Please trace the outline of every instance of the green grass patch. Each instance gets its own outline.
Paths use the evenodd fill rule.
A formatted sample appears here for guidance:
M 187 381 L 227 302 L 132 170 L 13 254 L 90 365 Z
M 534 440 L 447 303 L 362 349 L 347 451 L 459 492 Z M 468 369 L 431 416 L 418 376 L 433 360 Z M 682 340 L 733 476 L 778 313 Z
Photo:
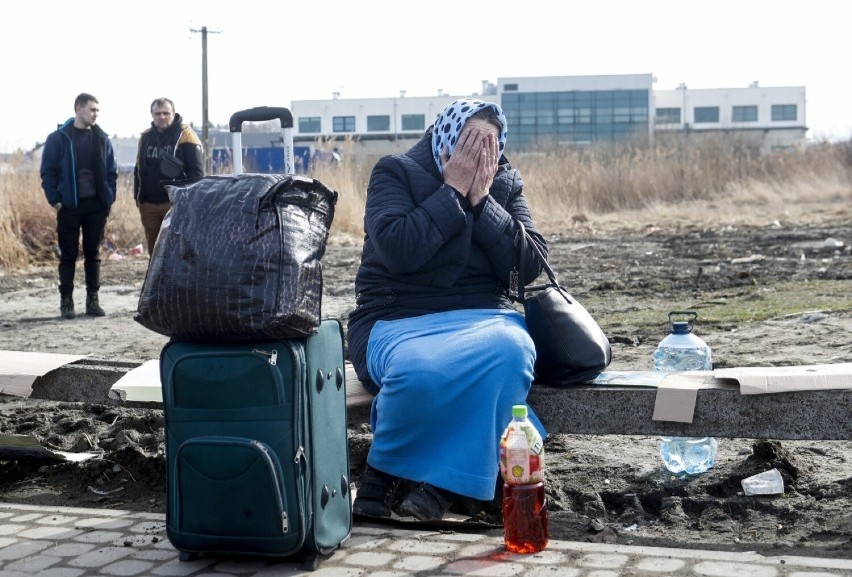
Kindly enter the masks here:
M 721 292 L 674 306 L 670 301 L 660 298 L 657 302 L 643 300 L 641 304 L 636 303 L 634 297 L 602 298 L 587 299 L 586 305 L 602 325 L 610 327 L 627 326 L 649 327 L 666 325 L 668 321 L 667 315 L 670 310 L 692 310 L 699 314 L 697 322 L 702 325 L 713 325 L 723 327 L 800 315 L 818 311 L 827 312 L 840 312 L 852 310 L 852 297 L 850 293 L 848 280 L 815 280 L 811 281 L 785 282 L 770 286 L 739 287 L 728 292 Z

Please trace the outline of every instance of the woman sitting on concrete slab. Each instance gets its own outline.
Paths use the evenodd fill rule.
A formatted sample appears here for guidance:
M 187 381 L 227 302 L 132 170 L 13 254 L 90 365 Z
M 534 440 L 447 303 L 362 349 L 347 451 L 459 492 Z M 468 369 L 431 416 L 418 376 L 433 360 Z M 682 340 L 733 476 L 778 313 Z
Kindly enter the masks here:
M 497 484 L 499 437 L 511 418 L 511 406 L 524 403 L 532 381 L 535 350 L 524 321 L 507 296 L 517 255 L 518 219 L 545 255 L 546 243 L 533 224 L 519 171 L 503 156 L 507 132 L 506 120 L 499 105 L 474 99 L 451 102 L 420 141 L 404 154 L 384 157 L 374 166 L 368 186 L 365 214 L 365 239 L 356 284 L 356 309 L 349 315 L 348 352 L 360 380 L 374 395 L 371 410 L 373 441 L 354 504 L 354 513 L 376 517 L 390 517 L 402 488 L 413 487 L 395 511 L 422 520 L 440 519 L 458 496 L 485 501 L 493 500 Z M 542 268 L 528 245 L 525 264 L 528 282 L 536 279 Z

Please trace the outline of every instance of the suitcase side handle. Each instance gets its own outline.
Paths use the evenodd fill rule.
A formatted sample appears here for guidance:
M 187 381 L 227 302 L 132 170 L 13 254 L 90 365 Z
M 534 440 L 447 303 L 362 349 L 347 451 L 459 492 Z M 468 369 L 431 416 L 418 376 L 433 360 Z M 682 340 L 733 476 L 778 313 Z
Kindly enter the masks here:
M 281 107 L 270 107 L 262 106 L 236 112 L 230 117 L 229 124 L 229 128 L 230 132 L 241 132 L 243 122 L 258 122 L 279 119 L 282 129 L 287 128 L 292 128 L 294 125 L 292 113 L 289 109 Z
M 242 158 L 242 142 L 241 138 L 242 124 L 246 122 L 258 122 L 279 119 L 283 135 L 284 174 L 291 175 L 295 174 L 293 143 L 293 131 L 294 123 L 292 114 L 289 109 L 281 107 L 269 107 L 263 106 L 239 111 L 233 114 L 229 121 L 229 129 L 232 135 L 233 163 L 234 173 L 239 175 L 243 173 Z

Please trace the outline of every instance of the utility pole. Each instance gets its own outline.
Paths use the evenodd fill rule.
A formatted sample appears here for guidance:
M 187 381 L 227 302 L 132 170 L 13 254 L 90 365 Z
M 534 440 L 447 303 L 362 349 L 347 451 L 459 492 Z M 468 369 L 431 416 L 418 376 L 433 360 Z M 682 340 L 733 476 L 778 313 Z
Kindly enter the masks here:
M 205 174 L 212 174 L 212 153 L 209 136 L 209 119 L 208 96 L 208 78 L 207 55 L 207 33 L 221 33 L 218 31 L 209 31 L 205 25 L 200 29 L 189 29 L 194 33 L 200 32 L 202 36 L 202 139 L 204 151 L 204 164 Z

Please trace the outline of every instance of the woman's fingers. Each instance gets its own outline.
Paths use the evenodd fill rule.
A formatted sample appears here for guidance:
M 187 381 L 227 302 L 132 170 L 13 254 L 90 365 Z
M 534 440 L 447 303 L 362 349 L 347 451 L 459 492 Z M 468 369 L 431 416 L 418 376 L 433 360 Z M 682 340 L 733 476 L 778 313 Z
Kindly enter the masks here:
M 449 159 L 449 154 L 448 147 L 444 146 L 441 152 L 440 158 L 442 167 L 444 167 L 447 163 Z

